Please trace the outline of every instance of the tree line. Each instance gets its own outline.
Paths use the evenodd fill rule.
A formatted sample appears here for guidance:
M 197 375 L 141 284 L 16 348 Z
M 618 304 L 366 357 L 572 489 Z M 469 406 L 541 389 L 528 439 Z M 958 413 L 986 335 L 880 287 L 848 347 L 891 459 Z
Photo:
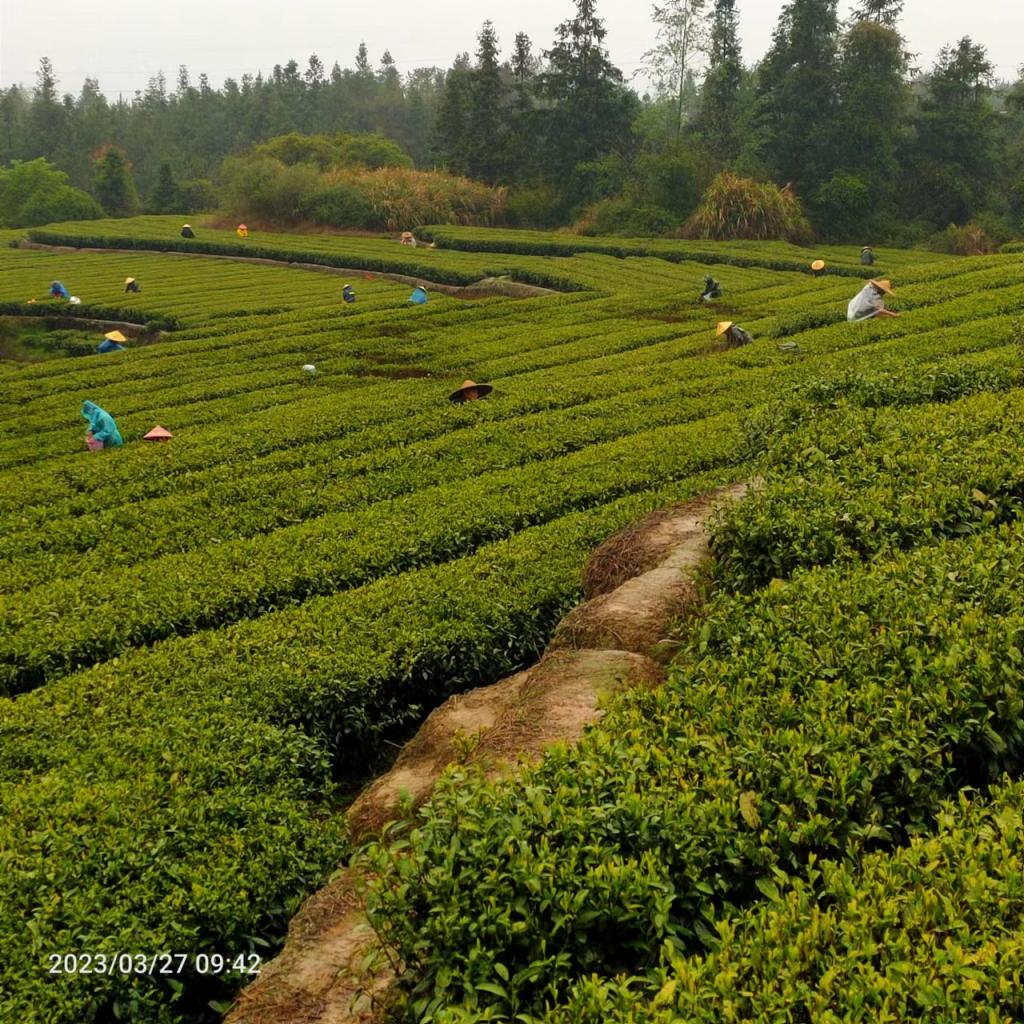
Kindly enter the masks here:
M 901 32 L 902 0 L 863 0 L 844 22 L 836 0 L 790 0 L 782 6 L 769 51 L 756 65 L 744 62 L 738 35 L 739 0 L 663 0 L 651 9 L 656 43 L 645 57 L 649 89 L 640 95 L 611 61 L 596 0 L 576 0 L 574 15 L 558 26 L 549 48 L 538 50 L 524 32 L 516 35 L 505 52 L 489 20 L 479 30 L 474 51 L 461 54 L 449 68 L 419 68 L 403 76 L 386 50 L 375 67 L 362 43 L 351 68 L 327 67 L 313 54 L 303 69 L 296 60 L 215 88 L 182 65 L 172 88 L 160 73 L 133 97 L 110 102 L 95 79 L 87 79 L 78 94 L 61 93 L 51 61 L 42 59 L 34 88 L 0 89 L 0 163 L 44 157 L 67 173 L 70 183 L 97 196 L 98 163 L 123 158 L 146 207 L 157 208 L 172 197 L 197 209 L 215 200 L 215 184 L 225 159 L 283 134 L 374 133 L 392 140 L 421 168 L 439 167 L 489 184 L 508 185 L 510 220 L 540 226 L 582 218 L 604 230 L 665 230 L 692 213 L 702 192 L 720 170 L 791 186 L 821 236 L 915 241 L 950 224 L 979 221 L 995 236 L 1018 234 L 1024 219 L 1024 80 L 998 84 L 985 48 L 967 35 L 943 48 L 931 67 L 920 69 Z

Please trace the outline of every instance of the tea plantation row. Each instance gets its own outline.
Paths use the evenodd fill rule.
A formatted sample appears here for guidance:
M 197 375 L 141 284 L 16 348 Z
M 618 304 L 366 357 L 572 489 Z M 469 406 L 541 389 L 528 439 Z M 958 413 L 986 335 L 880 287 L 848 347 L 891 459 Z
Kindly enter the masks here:
M 573 288 L 560 296 L 462 301 L 435 295 L 427 307 L 405 308 L 408 285 L 173 254 L 4 251 L 2 299 L 20 307 L 57 277 L 97 308 L 117 312 L 125 275 L 144 283 L 131 308 L 176 325 L 161 341 L 113 355 L 0 368 L 0 672 L 9 693 L 34 688 L 0 704 L 0 943 L 11 952 L 0 967 L 0 1011 L 27 1021 L 200 1021 L 208 1001 L 227 998 L 241 979 L 48 976 L 44 956 L 54 950 L 267 950 L 280 940 L 289 915 L 349 852 L 336 810 L 385 749 L 447 694 L 489 682 L 530 662 L 578 593 L 578 573 L 590 549 L 611 531 L 650 510 L 745 475 L 775 424 L 800 417 L 784 402 L 764 427 L 741 430 L 741 417 L 797 385 L 809 395 L 838 380 L 852 396 L 866 361 L 890 375 L 946 382 L 907 401 L 1019 387 L 1015 310 L 1024 296 L 1014 258 L 922 261 L 916 254 L 886 254 L 905 318 L 856 326 L 837 321 L 857 281 L 774 270 L 772 251 L 744 266 L 713 265 L 728 294 L 715 309 L 695 301 L 707 266 L 671 257 L 620 258 L 597 252 L 559 258 L 404 249 L 387 240 L 275 236 L 258 242 L 289 258 L 310 249 L 335 265 L 397 270 L 414 258 L 420 272 L 474 281 L 497 267 Z M 175 218 L 59 226 L 66 242 L 174 241 Z M 78 407 L 88 397 L 117 415 L 127 447 L 94 455 L 84 451 Z M 721 351 L 712 328 L 721 315 L 749 325 L 759 342 L 741 351 Z M 466 375 L 496 384 L 488 401 L 453 408 L 445 397 Z M 995 445 L 956 465 L 1013 476 Z M 176 434 L 165 447 L 136 443 L 156 421 Z M 360 301 L 345 308 L 338 296 L 349 279 Z M 779 352 L 772 334 L 797 341 L 797 353 Z M 984 424 L 998 418 L 978 397 Z M 240 242 L 209 230 L 211 244 Z

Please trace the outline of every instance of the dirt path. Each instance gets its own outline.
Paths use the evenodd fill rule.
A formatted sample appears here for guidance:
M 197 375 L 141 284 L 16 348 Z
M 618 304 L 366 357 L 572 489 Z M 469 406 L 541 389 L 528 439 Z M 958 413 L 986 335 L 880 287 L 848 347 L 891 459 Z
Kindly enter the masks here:
M 422 806 L 446 767 L 456 763 L 480 765 L 494 777 L 512 771 L 518 763 L 537 759 L 554 742 L 577 742 L 586 727 L 600 719 L 606 698 L 629 688 L 662 684 L 673 647 L 666 643 L 677 620 L 700 605 L 697 576 L 709 557 L 706 523 L 716 508 L 747 493 L 746 483 L 716 490 L 690 503 L 655 513 L 619 532 L 595 550 L 584 571 L 585 602 L 565 617 L 538 665 L 495 684 L 452 698 L 431 714 L 388 773 L 367 787 L 347 812 L 355 842 L 372 836 L 386 823 L 402 815 L 405 805 Z M 374 938 L 360 907 L 361 879 L 347 869 L 307 901 L 291 924 L 285 949 L 239 997 L 224 1024 L 369 1024 L 383 1020 L 382 1004 L 393 975 L 373 956 Z

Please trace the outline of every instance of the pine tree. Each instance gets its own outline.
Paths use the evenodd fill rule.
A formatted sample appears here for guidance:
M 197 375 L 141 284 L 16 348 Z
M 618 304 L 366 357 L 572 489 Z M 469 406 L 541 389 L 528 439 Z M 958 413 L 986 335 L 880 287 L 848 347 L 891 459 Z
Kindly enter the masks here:
M 916 124 L 916 145 L 913 152 L 909 191 L 916 196 L 916 206 L 939 227 L 967 222 L 984 204 L 995 178 L 998 163 L 997 136 L 998 117 L 991 102 L 994 67 L 984 47 L 964 36 L 956 45 L 944 47 L 928 80 L 927 89 Z
M 756 150 L 767 170 L 778 182 L 794 182 L 801 195 L 808 194 L 821 182 L 830 179 L 836 167 L 833 121 L 837 107 L 838 33 L 837 0 L 791 0 L 783 9 L 773 36 L 772 45 L 761 66 L 759 76 Z
M 139 201 L 131 173 L 131 167 L 121 149 L 112 146 L 107 148 L 97 161 L 93 185 L 93 193 L 107 214 L 113 216 L 129 216 L 137 213 L 139 209 Z
M 547 68 L 541 77 L 541 93 L 551 106 L 544 113 L 545 129 L 542 151 L 549 180 L 563 186 L 578 164 L 619 149 L 632 138 L 633 97 L 622 85 L 622 72 L 612 64 L 603 43 L 607 33 L 602 19 L 597 17 L 595 0 L 576 0 L 576 16 L 558 26 L 555 44 L 545 54 Z
M 505 87 L 501 75 L 498 40 L 491 22 L 485 21 L 478 37 L 477 60 L 470 79 L 470 107 L 467 140 L 466 167 L 471 176 L 492 183 L 501 179 L 506 129 L 504 114 L 505 100 Z
M 32 98 L 29 121 L 31 156 L 43 156 L 49 159 L 56 159 L 64 147 L 66 117 L 57 92 L 57 81 L 52 63 L 48 57 L 44 57 L 40 60 L 36 88 Z
M 710 15 L 709 50 L 709 65 L 702 91 L 702 104 L 698 127 L 710 151 L 720 164 L 728 165 L 735 161 L 741 147 L 741 90 L 743 79 L 742 55 L 738 35 L 738 16 L 736 0 L 716 0 Z
M 150 196 L 150 209 L 152 213 L 163 214 L 181 212 L 181 197 L 179 187 L 174 177 L 170 163 L 165 160 L 160 163 L 156 184 Z

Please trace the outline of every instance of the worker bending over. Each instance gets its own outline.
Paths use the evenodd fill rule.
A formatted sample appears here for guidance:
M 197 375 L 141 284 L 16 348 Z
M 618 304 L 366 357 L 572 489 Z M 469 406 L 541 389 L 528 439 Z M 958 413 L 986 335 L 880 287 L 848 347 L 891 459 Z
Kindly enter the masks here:
M 89 429 L 86 436 L 87 442 L 99 443 L 103 448 L 122 446 L 123 442 L 115 421 L 111 415 L 103 409 L 90 401 L 83 401 L 81 414 L 89 423 Z
M 895 318 L 901 314 L 886 309 L 884 305 L 885 296 L 894 294 L 890 280 L 870 280 L 848 304 L 847 320 L 857 322 L 877 317 Z

